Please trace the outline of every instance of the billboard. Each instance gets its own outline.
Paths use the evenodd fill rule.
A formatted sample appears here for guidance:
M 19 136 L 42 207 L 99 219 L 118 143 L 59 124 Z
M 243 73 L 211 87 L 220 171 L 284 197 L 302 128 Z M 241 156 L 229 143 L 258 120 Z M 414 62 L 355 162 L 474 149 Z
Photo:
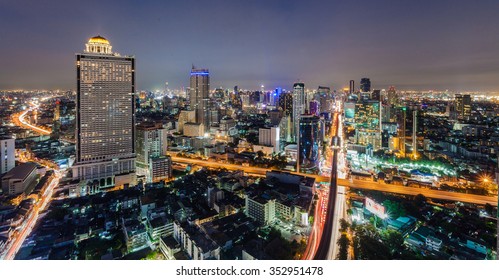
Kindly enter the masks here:
M 385 207 L 380 204 L 375 202 L 375 201 L 370 198 L 366 197 L 365 204 L 366 209 L 370 212 L 379 217 L 383 219 L 386 218 Z

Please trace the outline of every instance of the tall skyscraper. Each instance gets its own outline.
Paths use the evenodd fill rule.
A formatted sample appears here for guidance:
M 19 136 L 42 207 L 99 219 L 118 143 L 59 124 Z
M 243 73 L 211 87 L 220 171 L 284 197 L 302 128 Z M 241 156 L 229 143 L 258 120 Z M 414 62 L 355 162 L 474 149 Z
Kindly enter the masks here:
M 354 80 L 350 80 L 349 87 L 349 94 L 353 94 L 355 91 L 355 82 Z
M 73 177 L 92 185 L 98 189 L 115 186 L 124 186 L 135 184 L 135 134 L 135 118 L 134 114 L 135 108 L 134 94 L 135 90 L 135 58 L 131 56 L 122 56 L 112 52 L 112 47 L 107 39 L 101 36 L 91 37 L 86 46 L 85 51 L 76 55 L 77 94 L 76 107 L 76 160 L 73 166 Z
M 196 122 L 202 124 L 203 124 L 205 130 L 208 131 L 210 127 L 209 116 L 209 107 L 210 103 L 209 94 L 209 69 L 197 69 L 193 66 L 190 73 L 190 90 L 189 88 L 190 109 L 196 111 Z
M 328 87 L 319 86 L 317 92 L 318 98 L 315 99 L 320 102 L 319 103 L 319 111 L 318 113 L 330 112 L 332 110 L 331 106 L 332 104 L 333 98 L 331 94 L 331 89 Z
M 369 78 L 362 78 L 360 82 L 360 91 L 363 92 L 370 92 L 371 90 L 371 83 Z
M 462 105 L 462 117 L 465 118 L 469 118 L 471 115 L 471 96 L 468 94 L 464 95 L 463 94 Z
M 366 101 L 358 101 L 355 105 L 355 143 L 362 145 L 371 145 L 376 150 L 381 148 L 381 124 L 380 101 L 368 100 Z
M 2 137 L 4 136 L 0 137 L 0 175 L 1 175 L 9 171 L 13 168 L 15 167 L 15 139 L 10 137 Z
M 322 141 L 321 132 L 321 122 L 319 117 L 311 115 L 302 115 L 299 122 L 299 141 L 298 150 L 299 148 L 298 157 L 298 168 L 297 168 L 299 172 L 308 172 L 315 173 L 319 166 L 319 161 Z
M 305 94 L 304 83 L 295 83 L 293 87 L 293 117 L 292 115 L 293 126 L 294 130 L 292 134 L 296 141 L 298 141 L 297 137 L 298 135 L 298 129 L 300 118 L 302 114 L 305 114 L 305 111 L 308 106 L 307 106 Z
M 463 95 L 461 94 L 455 94 L 455 106 L 454 106 L 458 116 L 461 117 L 462 117 L 463 107 Z
M 397 97 L 395 88 L 394 86 L 390 86 L 389 90 L 387 92 L 388 98 L 387 96 L 388 104 L 389 106 L 393 106 L 396 105 L 397 101 Z
M 412 153 L 414 158 L 415 158 L 418 156 L 417 143 L 417 127 L 418 123 L 417 118 L 418 111 L 414 109 L 413 114 L 413 123 L 412 142 L 412 149 L 413 149 Z
M 293 96 L 291 93 L 287 92 L 283 93 L 279 96 L 279 101 L 278 103 L 279 109 L 283 111 L 285 117 L 286 116 L 292 116 L 293 112 Z

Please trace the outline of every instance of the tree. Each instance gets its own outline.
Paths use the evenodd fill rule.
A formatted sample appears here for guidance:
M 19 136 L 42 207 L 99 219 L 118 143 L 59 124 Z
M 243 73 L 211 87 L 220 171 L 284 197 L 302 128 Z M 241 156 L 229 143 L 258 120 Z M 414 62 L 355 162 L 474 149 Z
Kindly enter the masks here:
M 341 220 L 340 218 L 340 231 L 342 232 L 346 232 L 350 226 L 350 224 L 346 220 L 342 218 Z
M 387 213 L 388 213 L 390 218 L 395 219 L 396 219 L 401 216 L 405 216 L 406 215 L 406 211 L 404 207 L 398 202 L 397 201 L 385 200 L 383 203 L 383 205 L 386 209 Z
M 382 240 L 383 240 L 390 250 L 392 255 L 396 255 L 401 252 L 404 248 L 404 239 L 402 235 L 397 231 L 393 230 L 387 230 L 383 232 Z
M 414 201 L 415 205 L 420 208 L 424 206 L 426 203 L 427 199 L 424 195 L 420 194 L 419 194 L 415 196 Z
M 494 210 L 494 208 L 491 204 L 487 203 L 485 205 L 485 211 L 490 215 L 492 215 Z
M 336 257 L 337 259 L 342 260 L 347 260 L 348 256 L 348 249 L 350 245 L 350 241 L 346 233 L 342 233 L 340 237 L 337 242 L 337 244 L 339 247 L 338 253 Z

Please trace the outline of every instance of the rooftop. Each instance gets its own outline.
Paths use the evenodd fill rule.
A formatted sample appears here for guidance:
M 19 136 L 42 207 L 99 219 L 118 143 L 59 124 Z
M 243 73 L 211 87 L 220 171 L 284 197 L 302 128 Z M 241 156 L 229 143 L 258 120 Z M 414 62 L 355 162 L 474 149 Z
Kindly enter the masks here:
M 33 170 L 36 170 L 37 166 L 37 164 L 33 162 L 27 162 L 15 167 L 8 172 L 3 175 L 2 180 L 5 179 L 18 179 L 25 180 Z

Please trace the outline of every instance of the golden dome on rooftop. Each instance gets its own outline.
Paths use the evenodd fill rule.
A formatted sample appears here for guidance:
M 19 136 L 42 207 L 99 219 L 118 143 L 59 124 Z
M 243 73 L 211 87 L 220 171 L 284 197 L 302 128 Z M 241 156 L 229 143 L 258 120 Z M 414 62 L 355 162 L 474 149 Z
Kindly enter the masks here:
M 99 35 L 97 36 L 95 36 L 89 39 L 88 43 L 92 43 L 105 44 L 109 45 L 110 44 L 108 40 L 105 38 Z

